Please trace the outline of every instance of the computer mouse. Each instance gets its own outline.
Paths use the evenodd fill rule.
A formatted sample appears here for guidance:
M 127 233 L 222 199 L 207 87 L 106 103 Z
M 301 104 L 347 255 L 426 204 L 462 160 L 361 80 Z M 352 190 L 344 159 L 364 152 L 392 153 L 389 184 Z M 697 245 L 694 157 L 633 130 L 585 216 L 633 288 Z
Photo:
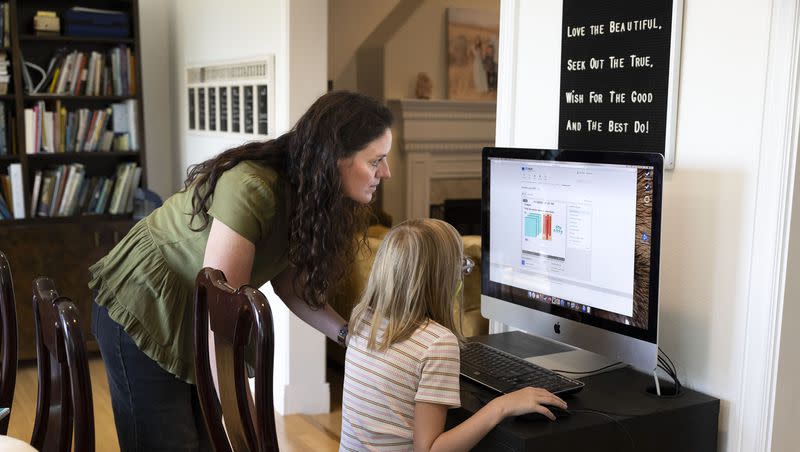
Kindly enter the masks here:
M 532 412 L 517 416 L 517 418 L 524 421 L 550 421 L 552 420 L 543 414 L 536 412 Z M 567 409 L 563 409 L 557 406 L 543 405 L 548 409 L 556 416 L 556 420 L 566 417 L 570 416 L 571 412 Z

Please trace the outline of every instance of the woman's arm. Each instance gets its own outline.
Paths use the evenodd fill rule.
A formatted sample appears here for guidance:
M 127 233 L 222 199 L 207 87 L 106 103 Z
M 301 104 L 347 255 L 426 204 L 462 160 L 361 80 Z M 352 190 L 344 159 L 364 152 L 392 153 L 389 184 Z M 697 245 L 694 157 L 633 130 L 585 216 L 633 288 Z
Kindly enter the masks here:
M 255 252 L 255 245 L 220 221 L 213 219 L 204 255 L 203 267 L 210 267 L 222 271 L 230 287 L 236 288 L 249 283 Z M 219 391 L 217 372 L 214 336 L 209 323 L 209 359 L 215 388 Z
M 220 221 L 213 219 L 204 255 L 203 267 L 212 267 L 223 272 L 228 283 L 231 287 L 236 288 L 249 283 L 255 254 L 255 248 L 254 244 Z
M 544 405 L 553 405 L 566 409 L 567 405 L 563 400 L 543 389 L 528 387 L 494 399 L 487 404 L 465 421 L 448 431 L 444 431 L 447 407 L 439 404 L 420 402 L 415 403 L 414 430 L 414 452 L 455 451 L 468 451 L 473 447 L 493 428 L 506 417 L 533 412 L 538 412 L 555 421 L 555 416 Z
M 203 266 L 215 268 L 223 272 L 228 282 L 232 287 L 236 288 L 249 283 L 255 254 L 255 245 L 220 221 L 213 219 L 204 257 Z M 274 278 L 271 282 L 276 293 L 293 313 L 331 339 L 337 342 L 338 332 L 346 321 L 328 305 L 316 310 L 311 309 L 296 293 L 293 286 L 294 272 L 293 268 L 288 268 Z
M 293 283 L 295 276 L 295 268 L 289 267 L 272 280 L 272 285 L 275 292 L 283 301 L 290 310 L 301 319 L 322 333 L 335 342 L 337 342 L 339 329 L 347 322 L 340 315 L 327 304 L 318 309 L 313 309 L 298 295 Z

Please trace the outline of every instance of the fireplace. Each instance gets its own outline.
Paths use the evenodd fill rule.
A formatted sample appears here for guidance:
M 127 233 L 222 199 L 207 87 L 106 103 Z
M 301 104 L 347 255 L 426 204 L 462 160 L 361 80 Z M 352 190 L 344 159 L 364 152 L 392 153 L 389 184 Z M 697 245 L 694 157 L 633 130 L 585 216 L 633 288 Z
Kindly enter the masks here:
M 397 222 L 403 219 L 433 216 L 444 219 L 446 209 L 450 212 L 465 231 L 480 232 L 481 155 L 483 147 L 494 145 L 496 109 L 496 102 L 400 99 L 387 101 L 394 113 L 397 124 L 395 135 L 398 151 L 392 164 L 393 178 L 386 184 L 384 207 Z
M 432 204 L 430 207 L 430 217 L 443 220 L 453 225 L 460 235 L 481 235 L 481 198 L 477 199 L 447 199 L 441 204 Z

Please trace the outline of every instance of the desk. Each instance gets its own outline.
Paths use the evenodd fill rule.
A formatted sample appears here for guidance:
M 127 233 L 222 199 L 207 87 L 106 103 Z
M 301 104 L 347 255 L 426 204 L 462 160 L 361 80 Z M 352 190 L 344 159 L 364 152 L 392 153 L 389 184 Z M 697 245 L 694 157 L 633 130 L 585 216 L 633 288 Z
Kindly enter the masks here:
M 628 368 L 624 368 L 580 379 L 587 384 L 580 393 L 564 397 L 571 410 L 597 410 L 610 413 L 618 423 L 605 416 L 592 413 L 574 413 L 555 422 L 546 421 L 527 421 L 515 418 L 508 418 L 491 431 L 474 449 L 478 451 L 605 451 L 624 452 L 632 450 L 654 452 L 717 451 L 719 400 L 698 392 L 683 388 L 679 396 L 672 398 L 659 398 L 646 392 L 646 388 L 653 385 L 653 377 Z M 461 383 L 461 408 L 450 410 L 447 417 L 447 429 L 451 428 L 466 419 L 496 394 L 462 378 Z M 534 356 L 525 349 L 525 333 L 511 332 L 473 338 L 521 357 Z

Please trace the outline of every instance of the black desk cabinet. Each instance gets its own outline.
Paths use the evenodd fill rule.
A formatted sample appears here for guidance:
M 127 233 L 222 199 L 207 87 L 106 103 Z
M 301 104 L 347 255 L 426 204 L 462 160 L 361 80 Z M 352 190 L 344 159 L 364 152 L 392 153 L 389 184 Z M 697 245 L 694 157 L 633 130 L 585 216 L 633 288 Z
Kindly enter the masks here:
M 570 410 L 595 410 L 604 412 L 612 418 L 596 413 L 578 412 L 554 422 L 546 420 L 532 421 L 509 417 L 489 433 L 473 450 L 482 451 L 594 451 L 637 451 L 656 452 L 717 451 L 719 400 L 695 391 L 684 388 L 679 396 L 671 398 L 659 398 L 646 392 L 646 388 L 653 385 L 653 377 L 627 368 L 583 378 L 586 387 L 579 393 L 565 397 Z M 462 378 L 461 383 L 461 408 L 449 411 L 447 419 L 448 429 L 465 420 L 496 394 Z M 524 357 L 524 333 L 513 332 L 480 337 L 476 339 Z

